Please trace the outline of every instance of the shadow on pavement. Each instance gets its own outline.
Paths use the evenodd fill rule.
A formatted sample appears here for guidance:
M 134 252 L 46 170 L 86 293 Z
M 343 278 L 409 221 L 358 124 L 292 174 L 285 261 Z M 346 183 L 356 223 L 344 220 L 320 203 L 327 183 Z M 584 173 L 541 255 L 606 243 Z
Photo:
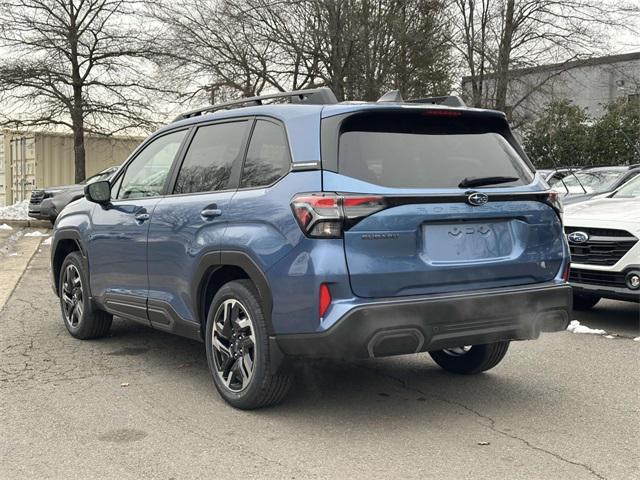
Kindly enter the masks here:
M 490 423 L 494 422 L 473 409 L 473 405 L 507 414 L 519 411 L 523 405 L 549 395 L 548 391 L 538 390 L 538 386 L 496 371 L 474 376 L 461 376 L 445 372 L 435 365 L 427 354 L 421 354 L 372 360 L 344 361 L 317 360 L 313 361 L 298 361 L 294 368 L 295 381 L 287 398 L 281 406 L 259 411 L 261 415 L 280 419 L 286 417 L 332 423 L 346 421 L 376 423 L 376 415 L 397 416 L 397 422 L 415 422 L 417 413 L 422 420 L 441 422 L 463 413 L 475 415 L 479 421 Z M 203 402 L 224 403 L 215 390 L 209 376 L 203 344 L 161 332 L 128 321 L 116 320 L 109 337 L 100 341 L 104 355 L 116 357 L 133 357 L 121 361 L 144 362 L 146 371 L 152 370 L 160 375 L 175 375 L 176 368 L 189 376 L 182 382 L 196 382 L 193 388 L 204 393 Z
M 573 319 L 576 319 L 592 328 L 597 328 L 606 330 L 607 332 L 626 336 L 636 337 L 640 335 L 640 303 L 626 302 L 602 299 L 592 309 L 585 311 L 574 311 Z

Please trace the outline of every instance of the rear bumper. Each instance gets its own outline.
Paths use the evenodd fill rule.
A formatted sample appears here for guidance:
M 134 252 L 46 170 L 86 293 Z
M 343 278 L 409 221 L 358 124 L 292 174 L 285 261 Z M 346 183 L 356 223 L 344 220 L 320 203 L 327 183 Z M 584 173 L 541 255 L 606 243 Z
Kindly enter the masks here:
M 319 333 L 278 335 L 275 339 L 284 355 L 329 358 L 367 358 L 420 352 L 466 345 L 489 343 L 508 340 L 536 339 L 541 332 L 550 332 L 564 330 L 568 324 L 572 307 L 572 288 L 567 284 L 545 284 L 532 287 L 477 291 L 469 293 L 406 299 L 390 299 L 356 306 L 348 312 L 327 331 Z

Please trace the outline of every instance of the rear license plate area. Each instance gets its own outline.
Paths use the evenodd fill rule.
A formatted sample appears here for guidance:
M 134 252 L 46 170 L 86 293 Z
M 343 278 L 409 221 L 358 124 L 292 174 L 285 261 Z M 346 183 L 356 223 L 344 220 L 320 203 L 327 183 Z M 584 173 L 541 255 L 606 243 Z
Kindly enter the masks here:
M 472 222 L 462 222 L 446 224 L 426 224 L 422 225 L 423 253 L 429 263 L 459 263 L 480 262 L 500 260 L 511 257 L 514 247 L 514 240 L 510 222 L 504 221 Z

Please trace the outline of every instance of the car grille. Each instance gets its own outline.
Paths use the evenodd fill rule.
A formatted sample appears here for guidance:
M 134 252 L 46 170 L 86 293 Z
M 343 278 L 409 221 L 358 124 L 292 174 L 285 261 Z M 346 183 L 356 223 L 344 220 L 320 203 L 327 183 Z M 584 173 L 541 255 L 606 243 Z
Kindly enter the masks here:
M 571 268 L 570 273 L 569 281 L 576 283 L 597 285 L 609 287 L 615 287 L 626 288 L 625 277 L 625 273 L 617 272 L 596 271 Z
M 565 227 L 565 233 L 568 234 L 578 231 L 587 233 L 590 237 L 585 243 L 579 244 L 569 243 L 571 255 L 572 263 L 608 266 L 614 265 L 618 261 L 638 242 L 637 238 L 625 230 L 578 227 Z
M 36 205 L 41 203 L 45 196 L 45 191 L 43 190 L 33 190 L 31 194 L 30 200 L 30 204 L 32 204 Z

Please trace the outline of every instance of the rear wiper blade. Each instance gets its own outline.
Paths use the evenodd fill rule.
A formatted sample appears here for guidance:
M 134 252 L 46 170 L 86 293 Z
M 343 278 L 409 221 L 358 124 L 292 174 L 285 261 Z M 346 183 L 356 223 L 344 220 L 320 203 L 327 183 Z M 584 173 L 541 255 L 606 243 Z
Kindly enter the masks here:
M 508 183 L 520 180 L 520 179 L 516 177 L 496 176 L 491 177 L 465 178 L 461 181 L 458 186 L 460 188 L 469 188 L 481 186 Z

